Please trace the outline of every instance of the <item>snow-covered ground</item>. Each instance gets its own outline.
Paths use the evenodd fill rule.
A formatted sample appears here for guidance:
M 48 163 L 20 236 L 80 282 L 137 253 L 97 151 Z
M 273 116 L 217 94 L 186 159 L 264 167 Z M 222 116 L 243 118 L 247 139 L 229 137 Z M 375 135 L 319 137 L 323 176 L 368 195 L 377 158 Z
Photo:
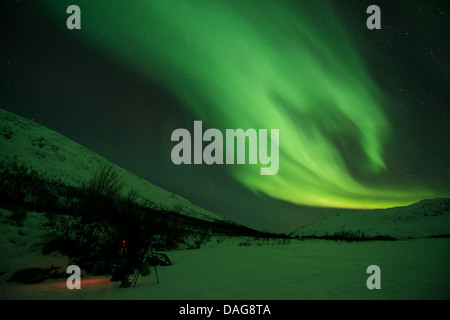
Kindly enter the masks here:
M 111 282 L 109 275 L 95 276 L 86 275 L 82 279 L 81 290 L 67 290 L 65 279 L 52 279 L 36 284 L 28 285 L 5 281 L 17 270 L 27 267 L 49 267 L 53 265 L 65 268 L 70 262 L 68 258 L 57 254 L 46 256 L 40 254 L 40 240 L 45 229 L 40 229 L 43 214 L 29 213 L 23 227 L 17 227 L 5 220 L 10 211 L 0 210 L 2 219 L 1 225 L 0 299 L 176 299 L 200 300 L 207 299 L 293 300 L 308 299 L 450 299 L 450 238 L 363 242 L 341 242 L 321 240 L 309 240 L 305 241 L 261 240 L 243 238 L 215 239 L 198 250 L 179 250 L 166 252 L 174 265 L 157 268 L 161 283 L 157 283 L 154 269 L 150 275 L 140 278 L 135 288 L 120 288 L 118 282 Z M 378 265 L 381 269 L 381 290 L 369 290 L 365 283 L 369 276 L 366 272 L 368 265 Z

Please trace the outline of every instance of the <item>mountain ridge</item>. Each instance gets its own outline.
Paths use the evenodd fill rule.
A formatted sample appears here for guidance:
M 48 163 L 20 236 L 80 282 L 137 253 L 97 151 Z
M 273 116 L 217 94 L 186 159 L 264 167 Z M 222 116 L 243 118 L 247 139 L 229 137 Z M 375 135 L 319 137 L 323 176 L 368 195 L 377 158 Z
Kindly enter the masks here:
M 411 205 L 400 207 L 395 207 L 384 209 L 362 210 L 344 210 L 333 216 L 312 224 L 307 225 L 299 228 L 290 233 L 291 236 L 308 237 L 324 237 L 346 233 L 354 234 L 361 233 L 368 237 L 387 236 L 397 239 L 420 238 L 442 236 L 446 236 L 450 235 L 450 199 L 446 198 L 437 198 L 433 199 L 425 199 Z

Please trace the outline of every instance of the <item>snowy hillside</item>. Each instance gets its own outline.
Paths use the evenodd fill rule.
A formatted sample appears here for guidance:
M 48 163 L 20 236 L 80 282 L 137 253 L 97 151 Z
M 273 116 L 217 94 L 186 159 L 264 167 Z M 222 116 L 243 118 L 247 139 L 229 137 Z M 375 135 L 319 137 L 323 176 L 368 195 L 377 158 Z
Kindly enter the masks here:
M 348 232 L 361 232 L 367 236 L 372 237 L 379 235 L 392 237 L 397 239 L 414 238 L 420 238 L 446 235 L 450 235 L 450 199 L 433 199 L 429 200 L 424 200 L 408 206 L 385 209 L 369 210 L 346 210 L 336 215 L 316 223 L 302 227 L 294 231 L 291 235 L 296 236 L 315 236 L 319 237 L 327 235 L 331 235 Z
M 56 132 L 27 119 L 17 116 L 0 108 L 0 162 L 23 164 L 49 179 L 58 179 L 69 185 L 78 186 L 83 182 L 92 177 L 93 169 L 108 161 L 99 155 Z M 225 220 L 225 219 L 209 211 L 194 205 L 190 201 L 156 186 L 147 181 L 124 169 L 114 165 L 124 183 L 124 192 L 127 193 L 132 190 L 136 191 L 142 200 L 148 201 L 167 210 L 172 210 L 186 215 L 208 220 Z

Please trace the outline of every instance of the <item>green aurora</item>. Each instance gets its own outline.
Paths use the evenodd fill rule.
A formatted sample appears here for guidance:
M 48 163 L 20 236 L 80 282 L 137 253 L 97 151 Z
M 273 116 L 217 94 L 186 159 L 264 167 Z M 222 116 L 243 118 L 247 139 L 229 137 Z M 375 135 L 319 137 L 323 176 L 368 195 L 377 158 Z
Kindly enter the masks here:
M 425 186 L 409 185 L 391 181 L 384 147 L 394 133 L 384 113 L 391 102 L 369 75 L 365 63 L 351 43 L 339 17 L 325 2 L 294 4 L 284 1 L 134 1 L 80 1 L 76 2 L 82 9 L 82 39 L 106 55 L 113 55 L 123 64 L 137 69 L 146 77 L 161 84 L 183 102 L 184 108 L 209 128 L 280 129 L 280 168 L 278 174 L 271 176 L 260 176 L 259 165 L 231 165 L 226 167 L 235 179 L 254 192 L 301 205 L 338 208 L 382 208 L 408 204 L 438 195 Z M 63 24 L 67 16 L 61 15 L 68 3 L 53 1 L 46 4 L 53 16 Z

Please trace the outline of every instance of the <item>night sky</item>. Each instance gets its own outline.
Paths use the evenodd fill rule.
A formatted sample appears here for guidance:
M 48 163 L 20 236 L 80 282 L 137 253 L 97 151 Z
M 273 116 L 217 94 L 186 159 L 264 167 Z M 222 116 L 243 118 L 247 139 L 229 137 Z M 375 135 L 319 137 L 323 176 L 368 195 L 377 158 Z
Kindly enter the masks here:
M 260 1 L 214 0 L 192 1 L 33 1 L 9 0 L 1 2 L 1 108 L 38 122 L 93 150 L 120 166 L 215 213 L 257 229 L 284 232 L 332 214 L 339 208 L 381 208 L 409 204 L 427 198 L 450 197 L 449 96 L 449 1 Z M 193 132 L 193 120 L 202 120 L 204 129 L 280 129 L 280 167 L 276 176 L 259 175 L 260 165 L 174 165 L 170 157 L 172 148 L 171 133 L 179 127 Z M 68 30 L 66 7 L 76 3 L 81 9 L 81 30 Z M 381 9 L 381 30 L 368 30 L 366 7 L 376 3 Z

